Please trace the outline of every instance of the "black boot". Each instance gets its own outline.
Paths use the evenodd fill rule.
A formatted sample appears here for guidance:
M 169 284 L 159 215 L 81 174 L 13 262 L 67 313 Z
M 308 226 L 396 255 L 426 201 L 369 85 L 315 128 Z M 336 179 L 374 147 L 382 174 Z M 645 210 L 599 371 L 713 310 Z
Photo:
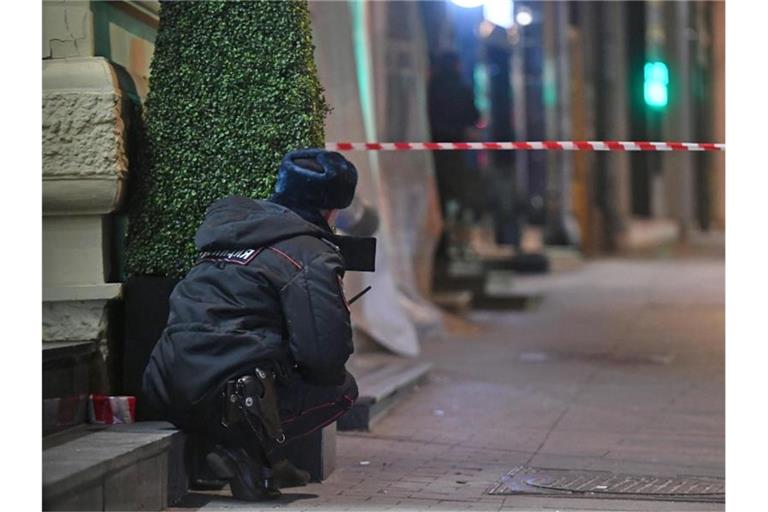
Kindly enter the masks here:
M 235 498 L 246 501 L 263 501 L 275 499 L 281 496 L 280 491 L 273 485 L 271 468 L 254 459 L 242 448 L 236 449 L 219 446 L 205 458 L 207 463 L 217 476 L 229 481 L 232 494 Z
M 304 486 L 309 482 L 310 478 L 309 472 L 300 469 L 295 466 L 287 459 L 283 459 L 273 464 L 272 468 L 273 472 L 274 485 L 278 488 L 297 487 Z
M 188 486 L 193 490 L 220 490 L 227 485 L 227 481 L 216 477 L 216 476 L 206 463 L 206 455 L 213 449 L 215 445 L 211 445 L 205 437 L 191 433 L 187 435 L 187 441 L 185 447 L 185 461 L 190 481 Z

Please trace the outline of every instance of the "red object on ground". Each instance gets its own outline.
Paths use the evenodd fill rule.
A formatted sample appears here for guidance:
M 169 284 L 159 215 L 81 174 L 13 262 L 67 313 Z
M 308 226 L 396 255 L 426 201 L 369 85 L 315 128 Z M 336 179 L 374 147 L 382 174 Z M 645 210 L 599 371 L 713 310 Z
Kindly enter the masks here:
M 89 404 L 89 422 L 96 424 L 104 424 L 135 423 L 135 418 L 136 398 L 133 396 L 112 396 L 91 394 Z

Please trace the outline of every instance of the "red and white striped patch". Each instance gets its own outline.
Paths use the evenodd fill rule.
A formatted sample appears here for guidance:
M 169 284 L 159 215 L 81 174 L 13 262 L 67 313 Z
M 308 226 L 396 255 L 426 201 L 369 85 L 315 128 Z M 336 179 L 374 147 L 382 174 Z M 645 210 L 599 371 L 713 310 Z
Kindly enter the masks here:
M 89 422 L 93 424 L 104 424 L 109 425 L 123 423 L 135 423 L 136 398 L 133 396 L 111 396 L 91 394 L 89 404 Z
M 553 150 L 576 151 L 725 151 L 725 144 L 716 143 L 670 142 L 628 141 L 519 141 L 515 142 L 335 142 L 325 143 L 326 150 L 333 151 L 403 151 L 436 150 Z

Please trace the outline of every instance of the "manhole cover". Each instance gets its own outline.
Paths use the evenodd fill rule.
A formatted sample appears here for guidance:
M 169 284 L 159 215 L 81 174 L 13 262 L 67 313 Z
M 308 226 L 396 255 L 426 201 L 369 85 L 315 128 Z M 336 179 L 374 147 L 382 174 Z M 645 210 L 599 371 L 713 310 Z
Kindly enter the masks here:
M 519 466 L 506 474 L 489 488 L 487 493 L 493 495 L 532 494 L 544 494 L 552 496 L 587 497 L 605 497 L 629 499 L 654 499 L 659 500 L 721 502 L 725 499 L 725 481 L 721 479 L 693 476 L 662 477 L 647 475 L 620 474 L 603 471 L 589 471 L 537 468 Z
M 724 493 L 724 481 L 708 481 L 695 478 L 661 478 L 649 476 L 623 475 L 607 475 L 591 473 L 576 473 L 566 472 L 566 474 L 536 476 L 526 479 L 526 483 L 536 487 L 559 490 L 579 492 L 626 494 L 683 495 L 715 495 Z

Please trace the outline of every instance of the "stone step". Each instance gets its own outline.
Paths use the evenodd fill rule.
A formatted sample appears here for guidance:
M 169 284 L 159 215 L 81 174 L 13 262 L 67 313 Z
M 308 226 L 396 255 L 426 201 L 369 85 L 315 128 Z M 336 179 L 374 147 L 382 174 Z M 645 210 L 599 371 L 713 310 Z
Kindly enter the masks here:
M 459 291 L 437 292 L 432 294 L 431 299 L 436 305 L 445 310 L 460 315 L 470 312 L 473 299 L 473 293 L 468 290 L 457 290 Z
M 327 479 L 336 468 L 336 439 L 337 425 L 333 423 L 324 428 L 290 442 L 285 449 L 286 458 L 297 467 L 308 472 L 312 482 L 321 482 Z
M 544 299 L 541 295 L 532 295 L 524 293 L 510 293 L 501 295 L 489 294 L 484 294 L 476 296 L 473 300 L 472 308 L 476 310 L 491 310 L 522 311 L 536 309 Z
M 375 422 L 381 418 L 408 395 L 418 384 L 426 380 L 433 364 L 384 354 L 362 354 L 356 356 L 350 361 L 349 370 L 355 377 L 358 383 L 359 397 L 352 409 L 338 421 L 338 429 L 342 431 L 353 430 L 370 430 Z
M 434 280 L 433 300 L 440 306 L 449 311 L 460 313 L 465 311 L 457 308 L 459 294 L 464 294 L 463 299 L 470 297 L 469 309 L 496 310 L 524 310 L 536 308 L 541 302 L 541 296 L 532 296 L 515 289 L 514 281 L 518 276 L 537 275 L 545 275 L 554 268 L 548 250 L 543 253 L 525 253 L 506 258 L 481 259 L 463 262 L 452 262 L 449 266 L 446 274 Z M 558 269 L 575 267 L 574 257 L 570 252 L 554 250 Z
M 497 270 L 512 271 L 521 274 L 547 274 L 550 270 L 550 260 L 547 254 L 541 253 L 519 253 L 510 258 L 502 260 L 482 260 L 484 272 Z
M 187 487 L 187 477 L 184 470 L 184 435 L 170 424 L 163 422 L 140 422 L 140 423 L 109 426 L 85 426 L 43 439 L 43 510 L 162 510 L 183 496 Z
M 482 293 L 475 296 L 472 305 L 474 309 L 498 310 L 526 310 L 536 308 L 544 298 L 541 293 L 534 292 L 519 285 L 520 281 L 527 280 L 531 278 L 522 278 L 517 272 L 509 270 L 492 270 L 487 273 L 485 287 Z
M 550 263 L 550 268 L 553 273 L 565 272 L 579 269 L 585 265 L 584 257 L 580 251 L 576 249 L 568 247 L 561 247 L 547 246 L 544 251 Z
M 680 229 L 678 223 L 672 219 L 667 219 L 660 218 L 656 219 L 633 219 L 628 223 L 627 227 L 619 238 L 619 248 L 624 251 L 632 252 L 658 248 L 671 244 L 678 240 L 680 235 Z

